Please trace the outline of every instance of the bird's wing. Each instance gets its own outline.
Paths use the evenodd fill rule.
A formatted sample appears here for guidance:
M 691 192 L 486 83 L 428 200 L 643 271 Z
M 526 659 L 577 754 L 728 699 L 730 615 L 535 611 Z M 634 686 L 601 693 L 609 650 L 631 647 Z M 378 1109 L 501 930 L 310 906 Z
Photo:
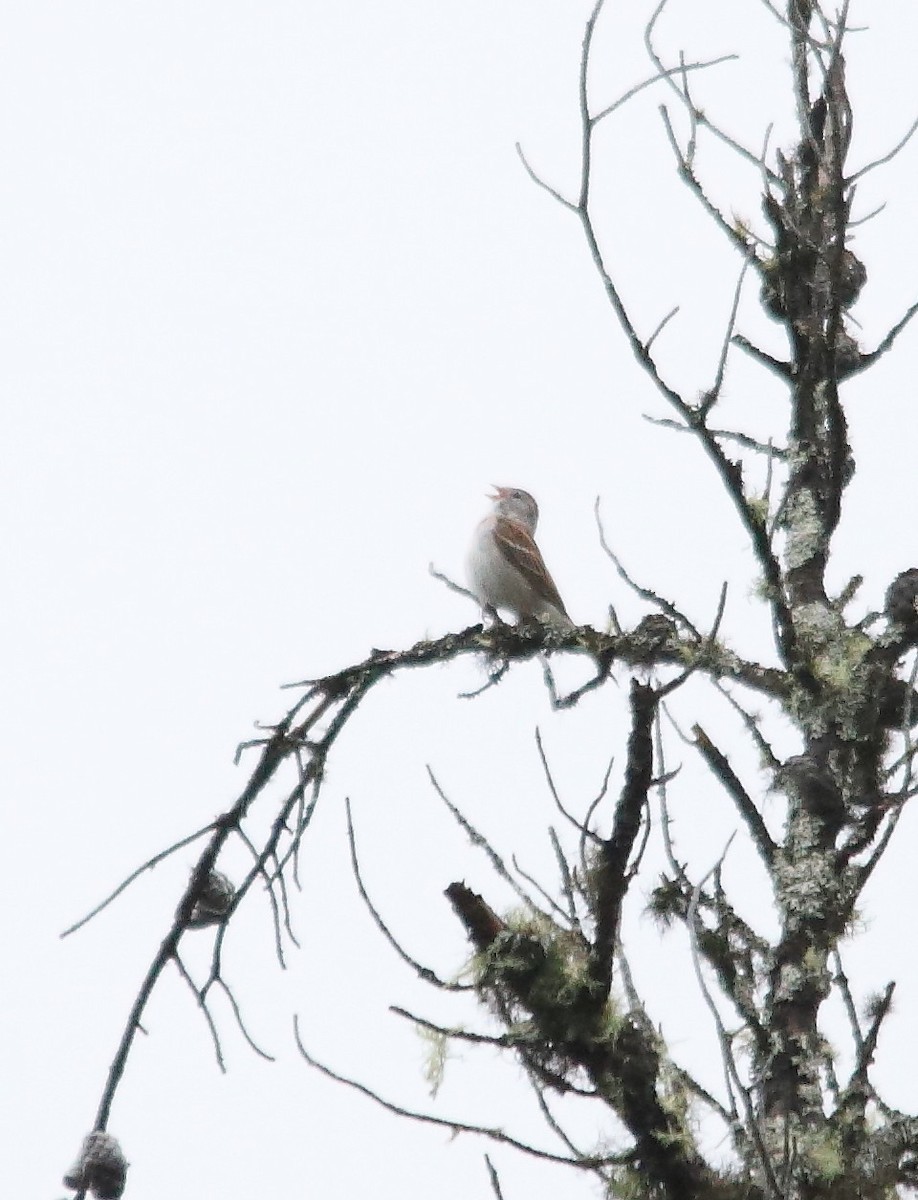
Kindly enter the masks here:
M 506 517 L 498 517 L 494 524 L 493 533 L 496 546 L 510 565 L 521 573 L 539 597 L 558 610 L 563 616 L 568 616 L 556 586 L 546 567 L 540 551 L 532 535 L 522 523 Z

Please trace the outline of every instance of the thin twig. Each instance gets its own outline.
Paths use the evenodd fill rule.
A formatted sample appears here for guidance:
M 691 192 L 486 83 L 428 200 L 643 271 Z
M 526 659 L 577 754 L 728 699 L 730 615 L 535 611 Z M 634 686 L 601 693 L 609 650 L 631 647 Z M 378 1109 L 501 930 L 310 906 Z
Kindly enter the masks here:
M 728 62 L 740 60 L 738 54 L 726 54 L 710 60 L 684 64 L 657 72 L 640 83 L 627 90 L 622 96 L 612 103 L 591 117 L 591 122 L 594 127 L 600 122 L 642 91 L 659 82 L 665 77 L 701 70 Z
M 637 595 L 653 604 L 673 620 L 681 624 L 695 637 L 700 641 L 702 636 L 691 620 L 673 604 L 652 590 L 637 583 L 629 574 L 608 543 L 600 511 L 601 498 L 597 495 L 594 505 L 594 514 L 599 534 L 601 547 L 614 566 L 620 577 Z
M 218 1032 L 204 995 L 198 988 L 183 963 L 180 955 L 176 952 L 172 959 L 180 975 L 188 986 L 195 998 L 196 1005 L 204 1016 L 213 1044 L 217 1063 L 221 1073 L 226 1073 L 226 1067 Z
M 780 447 L 776 447 L 769 443 L 764 443 L 740 431 L 714 428 L 710 428 L 710 433 L 718 439 L 732 441 L 750 450 L 768 457 L 783 460 L 787 458 L 787 449 Z M 644 420 L 653 425 L 683 433 L 695 435 L 696 431 L 689 425 L 671 418 L 660 418 L 647 414 L 642 414 Z
M 522 868 L 516 854 L 511 854 L 511 861 L 514 869 L 524 881 L 530 885 L 542 898 L 546 902 L 548 913 L 554 913 L 563 923 L 573 925 L 576 921 L 576 915 L 567 910 L 530 874 Z
M 496 1035 L 484 1034 L 458 1027 L 445 1027 L 400 1006 L 390 1005 L 389 1010 L 392 1014 L 407 1020 L 428 1032 L 433 1033 L 445 1039 L 453 1039 L 475 1045 L 487 1045 L 495 1048 L 516 1050 L 532 1040 L 531 1036 L 510 1034 Z
M 850 219 L 847 224 L 847 230 L 851 230 L 864 225 L 884 211 L 888 203 L 884 201 L 866 214 L 861 217 Z
M 714 383 L 712 387 L 707 393 L 700 408 L 701 414 L 706 415 L 719 399 L 722 387 L 730 348 L 731 344 L 744 282 L 749 263 L 749 259 L 744 259 L 735 288 L 729 317 L 719 359 Z
M 548 787 L 553 800 L 559 811 L 581 835 L 591 838 L 598 843 L 601 839 L 584 825 L 566 809 L 561 801 L 547 758 L 542 741 L 540 729 L 536 726 L 535 733 L 535 739 L 541 763 Z M 608 779 L 608 771 L 605 778 Z
M 458 692 L 458 698 L 465 700 L 476 699 L 491 688 L 497 686 L 510 669 L 511 663 L 509 659 L 504 659 L 495 667 L 491 665 L 486 682 L 477 688 L 469 691 Z
M 606 796 L 613 766 L 615 759 L 610 759 L 600 791 L 590 804 L 584 818 L 584 828 L 581 834 L 578 850 L 578 855 L 581 868 L 581 875 L 583 882 L 587 879 L 589 871 L 586 855 L 586 845 L 588 838 L 594 846 L 601 845 L 602 839 L 599 835 L 589 829 L 589 822 Z
M 836 946 L 833 950 L 832 955 L 835 966 L 835 973 L 833 980 L 839 990 L 851 1029 L 856 1054 L 859 1059 L 863 1051 L 864 1039 L 848 978 L 844 970 L 839 950 Z
M 660 78 L 665 79 L 686 108 L 693 123 L 708 128 L 712 134 L 731 148 L 734 152 L 754 165 L 760 171 L 765 171 L 773 183 L 781 183 L 780 178 L 772 173 L 764 161 L 712 123 L 699 108 L 694 105 L 686 84 L 686 67 L 682 64 L 676 69 L 666 68 L 655 48 L 653 38 L 655 28 L 669 0 L 660 0 L 645 28 L 644 37 L 645 47 L 658 72 Z M 677 76 L 684 82 L 681 89 L 675 82 L 672 76 Z
M 578 212 L 577 205 L 570 201 L 538 175 L 529 163 L 519 142 L 516 142 L 515 148 L 521 162 L 530 179 L 539 187 L 545 191 L 564 207 L 573 212 Z
M 88 913 L 61 933 L 59 937 L 64 938 L 80 929 L 101 912 L 129 887 L 143 873 L 154 868 L 169 856 L 217 828 L 219 821 L 212 821 L 205 826 L 188 835 L 152 857 L 128 875 L 116 889 Z
M 434 790 L 474 845 L 482 849 L 490 861 L 495 873 L 509 885 L 526 907 L 549 922 L 550 915 L 540 908 L 533 899 L 519 884 L 500 856 L 484 836 L 478 831 L 458 808 L 449 800 L 430 766 L 425 767 Z
M 372 901 L 365 886 L 360 869 L 350 799 L 345 797 L 345 810 L 348 840 L 352 870 L 359 893 L 376 926 L 399 957 L 416 972 L 419 978 L 443 990 L 461 992 L 473 990 L 472 985 L 461 984 L 444 980 L 411 956 L 401 945 L 392 933 Z
M 599 1166 L 618 1165 L 629 1156 L 600 1156 L 578 1159 L 544 1150 L 515 1138 L 498 1128 L 472 1124 L 457 1120 L 438 1117 L 432 1114 L 409 1109 L 385 1098 L 377 1092 L 357 1080 L 336 1072 L 310 1055 L 301 1040 L 298 1019 L 294 1016 L 294 1029 L 296 1044 L 303 1059 L 312 1067 L 329 1078 L 359 1092 L 394 1114 L 450 1130 L 453 1134 L 470 1133 L 507 1145 L 539 1159 L 592 1170 Z
M 732 339 L 734 344 L 779 376 L 785 382 L 792 380 L 794 376 L 794 369 L 791 363 L 773 357 L 762 350 L 742 334 L 734 334 Z
M 759 261 L 754 248 L 749 243 L 746 238 L 724 215 L 708 196 L 694 172 L 689 156 L 689 152 L 681 149 L 666 105 L 661 105 L 659 110 L 667 138 L 677 162 L 680 176 L 695 196 L 703 208 L 742 256 L 757 266 Z
M 665 856 L 674 877 L 683 887 L 689 887 L 689 881 L 684 869 L 677 859 L 671 831 L 671 819 L 669 813 L 667 785 L 672 773 L 665 772 L 665 750 L 659 709 L 654 731 L 655 749 L 655 758 L 661 773 L 655 785 L 661 815 L 660 824 Z M 672 721 L 667 709 L 661 705 L 662 709 Z
M 273 888 L 273 879 L 269 875 L 265 865 L 260 862 L 260 852 L 255 846 L 244 830 L 240 827 L 236 832 L 250 854 L 254 862 L 260 866 L 260 873 L 263 879 L 270 904 L 275 941 L 275 953 L 281 968 L 285 969 L 286 965 L 281 930 L 281 918 L 279 906 Z M 287 929 L 294 943 L 297 944 L 290 930 L 288 913 L 287 918 Z
M 765 762 L 771 770 L 775 770 L 781 765 L 781 761 L 775 753 L 772 747 L 761 732 L 757 718 L 743 708 L 727 688 L 718 681 L 714 681 L 714 687 L 727 701 L 742 720 L 747 730 L 753 738 Z
M 644 351 L 649 352 L 653 344 L 659 335 L 670 321 L 677 315 L 681 307 L 677 305 L 670 310 L 662 319 L 654 330 L 644 343 Z
M 580 926 L 574 890 L 572 873 L 566 857 L 564 853 L 557 833 L 553 826 L 549 826 L 549 834 L 561 877 L 561 887 L 568 904 L 568 914 L 572 928 L 579 931 Z
M 903 316 L 890 330 L 873 351 L 861 355 L 859 363 L 848 372 L 849 377 L 860 373 L 865 370 L 891 349 L 900 334 L 918 312 L 918 301 L 909 307 Z
M 597 659 L 597 668 L 594 674 L 584 683 L 566 694 L 559 693 L 547 657 L 542 662 L 544 680 L 552 709 L 556 711 L 562 711 L 574 707 L 584 695 L 598 688 L 611 678 L 613 683 L 618 683 L 611 675 L 613 660 L 608 656 L 602 656 Z
M 903 137 L 894 146 L 889 152 L 865 165 L 848 177 L 847 183 L 851 185 L 877 167 L 886 164 L 896 157 L 912 138 L 918 128 L 918 117 L 912 123 Z
M 777 849 L 758 810 L 725 756 L 712 741 L 700 724 L 695 724 L 693 728 L 694 744 L 710 770 L 721 783 L 732 799 L 749 830 L 757 849 L 767 868 L 771 871 Z
M 774 1200 L 782 1200 L 784 1193 L 777 1183 L 771 1158 L 749 1091 L 741 1080 L 733 1053 L 731 1043 L 717 1007 L 706 984 L 701 966 L 698 939 L 697 912 L 699 900 L 705 883 L 721 866 L 735 835 L 731 835 L 719 859 L 694 888 L 687 915 L 692 961 L 699 988 L 713 1018 L 718 1037 L 729 1095 L 735 1087 L 743 1103 L 747 1131 L 751 1134 L 768 1189 Z
M 500 1184 L 498 1174 L 489 1156 L 485 1153 L 484 1158 L 488 1171 L 490 1184 L 496 1200 L 504 1200 L 503 1194 Z
M 455 593 L 471 600 L 478 606 L 479 600 L 477 596 L 468 589 L 454 581 L 436 568 L 431 561 L 428 568 L 429 574 L 434 578 L 445 585 L 447 588 Z
M 589 1156 L 580 1150 L 563 1128 L 551 1110 L 546 1099 L 544 1088 L 541 1084 L 535 1071 L 527 1065 L 527 1075 L 541 1112 L 546 1123 L 568 1150 L 573 1157 L 580 1161 L 586 1160 Z M 602 1174 L 598 1167 L 592 1168 Z
M 659 702 L 683 686 L 686 681 L 701 668 L 705 657 L 705 651 L 709 652 L 715 648 L 717 635 L 724 615 L 728 588 L 726 580 L 722 586 L 715 618 L 710 631 L 702 640 L 701 651 L 677 676 L 656 689 L 656 697 Z

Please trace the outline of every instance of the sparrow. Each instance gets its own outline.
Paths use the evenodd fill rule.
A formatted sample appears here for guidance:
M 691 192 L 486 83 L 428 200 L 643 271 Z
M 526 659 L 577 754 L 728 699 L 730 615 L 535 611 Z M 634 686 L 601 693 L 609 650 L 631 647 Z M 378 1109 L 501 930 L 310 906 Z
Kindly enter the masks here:
M 508 609 L 521 620 L 539 619 L 562 631 L 572 629 L 573 625 L 534 539 L 539 513 L 535 499 L 523 489 L 495 486 L 490 498 L 494 503 L 492 512 L 479 523 L 465 563 L 470 588 L 486 614 L 496 616 L 496 609 Z

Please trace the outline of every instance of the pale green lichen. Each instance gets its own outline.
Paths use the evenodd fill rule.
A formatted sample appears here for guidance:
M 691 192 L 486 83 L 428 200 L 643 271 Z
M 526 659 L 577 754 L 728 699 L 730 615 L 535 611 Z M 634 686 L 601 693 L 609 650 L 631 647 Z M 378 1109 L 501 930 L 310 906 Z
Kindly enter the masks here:
M 613 1168 L 606 1189 L 606 1196 L 611 1200 L 646 1200 L 652 1193 L 644 1173 L 636 1168 L 626 1167 Z
M 763 526 L 767 524 L 770 511 L 769 500 L 768 496 L 764 494 L 747 496 L 746 504 L 751 516 L 756 523 Z
M 774 1001 L 784 1001 L 794 998 L 801 990 L 806 981 L 806 976 L 797 964 L 789 963 L 784 963 L 781 968 L 774 989 Z
M 682 1128 L 676 1128 L 668 1131 L 659 1131 L 654 1134 L 655 1139 L 660 1145 L 668 1147 L 676 1146 L 685 1156 L 693 1153 L 695 1149 L 694 1142 L 688 1131 Z
M 782 909 L 800 920 L 819 919 L 838 895 L 839 880 L 835 870 L 834 854 L 826 853 L 819 843 L 822 836 L 822 823 L 803 810 L 794 817 L 785 849 L 777 854 L 774 861 L 775 880 Z
M 812 946 L 807 949 L 802 960 L 802 967 L 811 978 L 816 975 L 824 973 L 826 960 L 826 956 L 824 951 Z
M 864 665 L 863 649 L 861 645 L 848 645 L 844 639 L 840 639 L 822 654 L 814 659 L 812 665 L 814 674 L 840 697 L 854 697 L 863 700 L 862 690 L 867 680 Z
M 786 533 L 784 556 L 787 570 L 793 570 L 801 567 L 811 560 L 822 548 L 825 535 L 824 525 L 812 489 L 804 487 L 796 490 L 792 495 L 786 507 L 783 520 Z
M 618 1037 L 627 1018 L 626 1010 L 610 995 L 607 1000 L 595 1033 L 594 1037 L 597 1044 L 602 1043 L 613 1044 Z
M 780 590 L 775 587 L 765 576 L 759 576 L 749 586 L 748 593 L 751 598 L 770 604 L 780 598 Z
M 794 689 L 787 703 L 788 714 L 802 730 L 812 737 L 821 737 L 831 728 L 848 741 L 855 741 L 863 736 L 863 713 L 873 699 L 874 675 L 870 668 L 868 656 L 875 643 L 859 629 L 846 626 L 835 609 L 828 605 L 815 602 L 799 606 L 794 612 L 794 621 L 800 648 L 805 654 L 811 674 L 822 686 L 817 700 L 810 689 Z
M 824 1183 L 830 1183 L 844 1173 L 845 1168 L 843 1156 L 838 1135 L 833 1131 L 822 1128 L 804 1134 L 797 1141 L 798 1153 L 814 1176 Z
M 449 1038 L 445 1033 L 422 1026 L 416 1026 L 417 1032 L 425 1047 L 424 1077 L 429 1085 L 431 1098 L 435 1098 L 444 1079 L 446 1063 L 449 1056 Z
M 752 226 L 752 222 L 745 217 L 733 212 L 733 227 L 734 231 L 737 235 L 745 240 L 753 236 L 751 232 Z
M 788 696 L 786 702 L 786 713 L 799 729 L 803 730 L 811 737 L 820 737 L 827 732 L 829 723 L 827 714 L 824 707 L 814 704 L 812 693 L 807 689 L 795 687 Z
M 794 610 L 794 624 L 799 639 L 808 646 L 819 647 L 835 639 L 843 628 L 840 618 L 827 604 L 820 602 L 811 602 L 796 606 Z
M 759 260 L 759 267 L 762 273 L 769 275 L 775 274 L 779 270 L 780 264 L 780 260 L 776 255 L 764 257 Z
M 661 1106 L 670 1119 L 671 1128 L 668 1134 L 658 1134 L 658 1139 L 664 1144 L 677 1145 L 687 1154 L 695 1153 L 696 1148 L 692 1128 L 691 1097 L 682 1078 L 672 1065 L 663 1060 L 658 1081 L 658 1096 Z
M 530 977 L 527 986 L 532 988 L 532 1000 L 562 1008 L 580 1000 L 584 991 L 598 986 L 591 977 L 588 948 L 578 936 L 557 926 L 549 919 L 527 910 L 514 910 L 505 915 L 506 931 L 496 938 L 486 950 L 475 955 L 473 960 L 476 983 L 488 986 L 513 981 L 514 977 Z

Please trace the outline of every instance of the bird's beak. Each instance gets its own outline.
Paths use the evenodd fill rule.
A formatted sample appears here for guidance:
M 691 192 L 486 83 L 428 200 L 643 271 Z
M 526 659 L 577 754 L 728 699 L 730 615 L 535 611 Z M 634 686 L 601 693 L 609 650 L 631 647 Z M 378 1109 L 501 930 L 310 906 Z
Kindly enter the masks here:
M 489 494 L 487 498 L 493 501 L 501 500 L 507 493 L 509 489 L 508 488 L 495 485 L 491 485 L 493 489 L 493 493 Z

